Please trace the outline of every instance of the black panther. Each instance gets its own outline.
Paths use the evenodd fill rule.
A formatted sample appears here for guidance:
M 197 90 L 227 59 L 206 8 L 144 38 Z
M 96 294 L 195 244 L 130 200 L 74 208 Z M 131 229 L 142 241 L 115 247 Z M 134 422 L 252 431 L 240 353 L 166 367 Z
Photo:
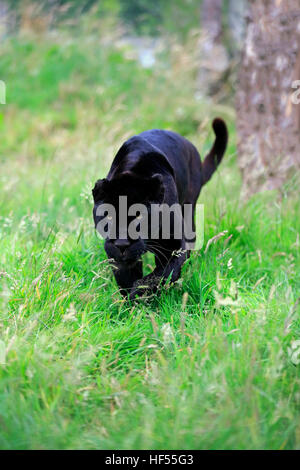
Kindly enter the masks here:
M 101 218 L 97 209 L 104 204 L 110 204 L 116 209 L 117 221 L 119 216 L 119 196 L 127 196 L 128 208 L 131 204 L 142 203 L 147 209 L 147 216 L 150 217 L 153 204 L 166 204 L 170 206 L 176 203 L 182 208 L 186 203 L 192 208 L 193 228 L 195 228 L 194 217 L 195 206 L 202 187 L 207 183 L 221 161 L 227 147 L 228 133 L 225 122 L 217 117 L 212 124 L 216 136 L 212 148 L 202 163 L 198 152 L 194 145 L 183 137 L 173 132 L 157 129 L 146 131 L 132 137 L 123 144 L 116 155 L 106 178 L 97 181 L 93 189 L 94 206 L 93 213 L 96 228 Z M 186 249 L 187 241 L 183 235 L 180 240 L 173 235 L 176 221 L 172 216 L 169 239 L 162 237 L 162 227 L 158 227 L 158 234 L 154 239 L 150 237 L 133 239 L 128 234 L 127 227 L 121 227 L 118 222 L 113 236 L 107 235 L 104 247 L 108 257 L 112 259 L 114 275 L 122 294 L 132 299 L 145 293 L 150 294 L 155 292 L 160 283 L 170 279 L 172 283 L 179 278 L 182 266 L 189 255 L 189 250 Z M 141 256 L 148 251 L 155 254 L 155 270 L 147 276 L 143 277 Z M 130 216 L 127 223 L 131 222 L 136 217 Z

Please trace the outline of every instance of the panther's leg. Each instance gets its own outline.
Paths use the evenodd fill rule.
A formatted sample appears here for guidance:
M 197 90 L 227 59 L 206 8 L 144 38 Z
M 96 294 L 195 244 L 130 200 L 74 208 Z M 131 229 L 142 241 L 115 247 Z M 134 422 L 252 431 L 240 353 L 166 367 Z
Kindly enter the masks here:
M 113 272 L 117 283 L 120 288 L 120 291 L 123 296 L 127 296 L 136 281 L 137 281 L 143 277 L 142 263 L 141 259 L 132 266 L 128 266 L 127 264 L 120 264 L 120 263 L 113 265 Z
M 170 249 L 170 244 L 167 248 L 165 242 L 156 247 L 156 257 L 155 255 L 156 266 L 153 272 L 136 282 L 130 294 L 130 298 L 133 299 L 137 296 L 145 294 L 149 295 L 150 294 L 155 293 L 159 285 L 164 283 L 170 277 L 171 282 L 175 282 L 180 276 L 182 266 L 188 257 L 188 253 L 185 249 L 185 243 L 183 239 L 179 245 L 173 246 L 174 249 Z

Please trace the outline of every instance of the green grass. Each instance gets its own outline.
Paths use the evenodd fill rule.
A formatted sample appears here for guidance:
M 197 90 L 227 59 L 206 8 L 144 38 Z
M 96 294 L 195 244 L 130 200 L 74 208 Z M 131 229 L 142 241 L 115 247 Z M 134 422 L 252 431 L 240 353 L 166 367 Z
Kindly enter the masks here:
M 0 447 L 4 449 L 139 448 L 228 449 L 295 449 L 300 447 L 299 404 L 300 367 L 293 363 L 289 352 L 293 342 L 300 339 L 299 306 L 299 202 L 294 181 L 281 193 L 258 194 L 243 206 L 239 201 L 240 179 L 236 161 L 234 113 L 229 106 L 194 100 L 195 74 L 188 52 L 172 49 L 160 66 L 152 70 L 141 69 L 126 51 L 115 47 L 102 36 L 89 35 L 74 37 L 63 33 L 45 37 L 17 37 L 5 43 L 0 54 L 0 77 L 7 84 L 7 105 L 1 107 L 0 200 Z M 174 286 L 168 286 L 153 301 L 130 304 L 121 299 L 106 261 L 103 244 L 93 231 L 91 191 L 94 181 L 105 174 L 116 150 L 129 135 L 154 127 L 169 128 L 182 133 L 196 144 L 203 155 L 212 143 L 211 119 L 219 113 L 229 122 L 231 144 L 221 167 L 201 195 L 200 200 L 205 206 L 205 244 L 184 266 L 182 277 Z M 229 231 L 204 253 L 207 240 L 224 230 Z M 154 264 L 150 255 L 146 261 Z

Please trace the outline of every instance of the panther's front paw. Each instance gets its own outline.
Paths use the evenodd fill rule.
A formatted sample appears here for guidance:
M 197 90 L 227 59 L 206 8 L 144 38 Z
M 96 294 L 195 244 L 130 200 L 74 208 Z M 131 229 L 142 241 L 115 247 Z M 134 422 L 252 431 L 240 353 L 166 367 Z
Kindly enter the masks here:
M 147 295 L 147 296 L 151 293 L 148 285 L 146 285 L 143 283 L 139 284 L 137 283 L 136 282 L 131 290 L 129 297 L 130 300 L 136 300 L 136 299 Z
M 129 297 L 130 300 L 134 300 L 137 298 L 142 297 L 147 299 L 153 296 L 156 292 L 158 288 L 158 286 L 161 280 L 160 276 L 154 276 L 150 276 L 145 278 L 137 281 L 134 284 Z

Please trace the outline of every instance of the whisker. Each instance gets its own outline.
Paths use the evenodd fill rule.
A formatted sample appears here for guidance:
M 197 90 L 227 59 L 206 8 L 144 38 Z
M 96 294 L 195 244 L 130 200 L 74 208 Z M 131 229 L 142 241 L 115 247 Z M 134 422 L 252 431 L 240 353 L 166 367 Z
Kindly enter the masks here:
M 146 245 L 157 249 L 159 250 L 162 250 L 161 244 L 157 243 L 157 244 L 152 243 L 152 241 L 148 244 Z M 172 252 L 172 250 L 167 250 L 169 249 L 165 250 L 171 254 Z
M 164 257 L 167 262 L 169 262 L 169 258 L 162 252 L 156 247 L 151 247 L 151 246 L 149 247 L 148 245 L 148 251 L 149 251 L 155 255 L 156 256 L 160 256 Z

